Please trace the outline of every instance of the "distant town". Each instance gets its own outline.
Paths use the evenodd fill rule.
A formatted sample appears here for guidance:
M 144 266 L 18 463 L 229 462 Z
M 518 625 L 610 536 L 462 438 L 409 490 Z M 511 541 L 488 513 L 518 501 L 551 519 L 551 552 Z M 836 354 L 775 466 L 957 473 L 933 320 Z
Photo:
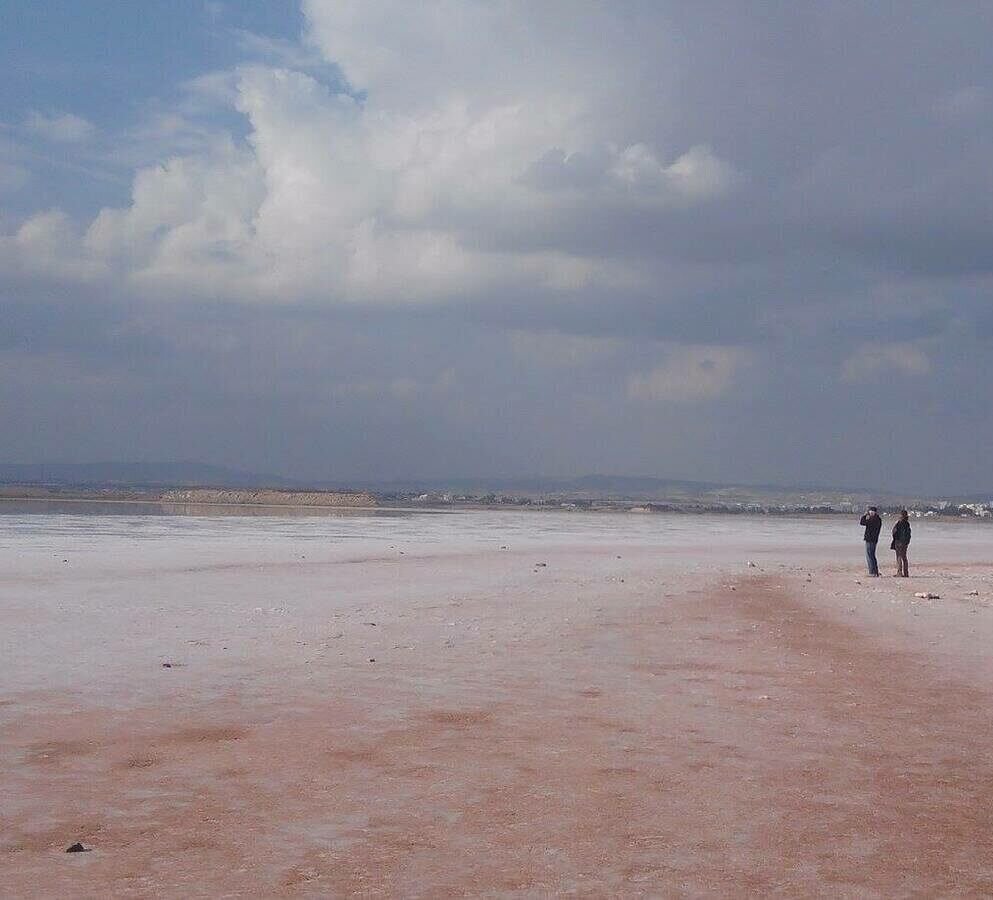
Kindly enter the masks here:
M 250 474 L 227 478 L 213 470 L 204 478 L 192 478 L 190 472 L 178 473 L 189 477 L 132 483 L 104 477 L 73 481 L 70 476 L 53 479 L 0 478 L 0 501 L 150 503 L 178 513 L 196 507 L 372 508 L 417 509 L 495 508 L 626 513 L 648 515 L 659 513 L 702 513 L 756 515 L 809 515 L 860 514 L 870 503 L 878 506 L 885 516 L 906 507 L 913 518 L 956 518 L 993 520 L 993 499 L 946 498 L 876 495 L 868 491 L 806 490 L 776 487 L 735 486 L 617 477 L 596 476 L 570 481 L 531 481 L 504 484 L 502 490 L 413 486 L 388 485 L 289 485 L 265 486 L 264 475 L 253 485 Z
M 381 501 L 390 505 L 435 507 L 452 506 L 554 508 L 569 510 L 625 511 L 636 514 L 647 514 L 665 512 L 682 512 L 767 515 L 827 514 L 851 514 L 864 512 L 868 501 L 849 499 L 805 501 L 801 500 L 774 503 L 742 500 L 711 501 L 686 499 L 666 501 L 647 501 L 635 499 L 546 496 L 538 497 L 490 493 L 478 495 L 447 492 L 400 492 L 381 496 Z M 993 501 L 962 503 L 944 500 L 916 504 L 877 503 L 882 513 L 894 513 L 905 507 L 914 518 L 946 517 L 965 518 L 993 518 Z

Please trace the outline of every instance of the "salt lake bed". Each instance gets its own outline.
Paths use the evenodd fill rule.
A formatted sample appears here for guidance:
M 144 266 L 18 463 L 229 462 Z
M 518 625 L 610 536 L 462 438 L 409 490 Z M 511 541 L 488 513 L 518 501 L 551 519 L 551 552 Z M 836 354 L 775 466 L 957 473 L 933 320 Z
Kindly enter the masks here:
M 275 515 L 259 510 L 183 517 L 123 504 L 116 509 L 0 504 L 0 754 L 0 874 L 9 896 L 621 896 L 766 894 L 879 896 L 992 892 L 993 780 L 993 529 L 978 522 L 914 522 L 910 580 L 863 577 L 858 523 L 844 517 L 797 518 L 514 511 Z M 91 852 L 65 854 L 77 840 Z

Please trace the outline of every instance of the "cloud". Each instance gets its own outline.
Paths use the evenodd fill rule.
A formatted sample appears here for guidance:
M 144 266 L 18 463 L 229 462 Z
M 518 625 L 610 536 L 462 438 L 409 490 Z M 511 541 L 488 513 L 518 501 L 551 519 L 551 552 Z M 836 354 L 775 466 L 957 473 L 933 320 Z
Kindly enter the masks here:
M 304 0 L 308 42 L 341 68 L 352 87 L 367 92 L 370 102 L 380 108 L 403 109 L 418 115 L 461 99 L 480 110 L 524 101 L 556 127 L 565 127 L 593 109 L 608 113 L 603 121 L 617 120 L 604 106 L 613 101 L 614 115 L 625 101 L 618 91 L 631 86 L 647 70 L 658 69 L 676 48 L 675 36 L 664 26 L 639 33 L 631 29 L 631 18 L 606 6 L 589 5 L 578 15 L 570 0 L 550 0 L 538 5 L 522 0 L 494 4 L 475 0 L 439 0 L 433 3 L 350 0 Z
M 715 156 L 709 147 L 695 146 L 668 164 L 660 161 L 655 151 L 645 144 L 637 143 L 621 149 L 612 146 L 568 153 L 558 148 L 547 151 L 527 168 L 520 182 L 543 191 L 571 190 L 577 192 L 596 191 L 598 202 L 610 205 L 625 201 L 644 206 L 660 205 L 670 206 L 721 195 L 731 188 L 739 177 L 731 165 Z
M 28 115 L 24 126 L 27 131 L 45 140 L 61 143 L 79 143 L 91 139 L 96 133 L 96 127 L 86 119 L 72 113 L 55 113 L 48 115 L 35 111 Z
M 993 441 L 981 386 L 990 382 L 993 157 L 993 14 L 969 0 L 969 15 L 919 3 L 894 27 L 891 13 L 866 4 L 780 4 L 772 22 L 729 0 L 707 3 L 442 0 L 305 0 L 299 41 L 289 32 L 299 17 L 225 3 L 222 30 L 200 15 L 189 20 L 210 33 L 181 60 L 187 81 L 169 84 L 152 27 L 141 36 L 141 71 L 102 59 L 109 77 L 130 85 L 134 105 L 93 99 L 73 112 L 102 125 L 72 143 L 43 136 L 62 111 L 17 111 L 0 136 L 7 191 L 0 213 L 0 342 L 32 376 L 0 383 L 9 418 L 26 424 L 0 440 L 0 456 L 62 446 L 107 457 L 128 451 L 232 461 L 254 454 L 257 469 L 321 474 L 435 471 L 651 471 L 695 477 L 866 483 L 882 477 L 918 483 L 935 453 L 954 455 L 945 484 L 989 477 L 969 448 Z M 906 441 L 907 453 L 883 468 L 838 446 L 854 445 L 869 420 Z M 895 400 L 909 377 L 919 377 L 921 415 L 905 422 Z M 74 372 L 86 371 L 86 395 L 73 404 Z M 938 445 L 952 431 L 970 436 L 954 449 Z M 867 411 L 860 381 L 881 401 Z M 280 38 L 252 35 L 265 21 Z
M 912 376 L 921 376 L 929 374 L 932 370 L 932 363 L 926 353 L 915 345 L 906 343 L 891 343 L 875 345 L 865 345 L 843 361 L 841 369 L 842 379 L 847 382 L 861 382 L 880 377 L 886 377 L 893 374 Z
M 88 227 L 82 243 L 89 257 L 110 266 L 135 285 L 152 292 L 182 285 L 201 294 L 250 288 L 250 279 L 263 261 L 249 265 L 247 249 L 252 241 L 252 217 L 265 193 L 253 155 L 228 143 L 216 147 L 210 157 L 173 157 L 160 166 L 141 170 L 134 181 L 131 206 L 126 209 L 104 209 Z
M 317 48 L 285 39 L 269 37 L 238 29 L 236 33 L 242 50 L 250 57 L 271 63 L 277 66 L 303 71 L 315 70 L 319 71 L 328 69 L 329 64 Z
M 168 147 L 169 157 L 137 171 L 128 208 L 105 208 L 86 226 L 83 247 L 93 263 L 154 294 L 223 298 L 257 303 L 386 304 L 465 302 L 504 291 L 553 298 L 582 288 L 627 289 L 645 281 L 644 266 L 569 246 L 574 221 L 690 207 L 726 194 L 739 178 L 734 167 L 702 143 L 665 156 L 648 139 L 636 139 L 637 118 L 622 122 L 615 112 L 624 83 L 603 47 L 588 55 L 561 41 L 562 20 L 543 10 L 533 14 L 534 30 L 518 27 L 524 6 L 493 7 L 473 2 L 420 8 L 386 3 L 331 3 L 307 2 L 309 45 L 295 54 L 291 45 L 249 39 L 252 51 L 278 55 L 280 64 L 246 64 L 232 73 L 212 73 L 187 83 L 183 110 L 158 112 L 130 135 L 133 145 Z M 197 124 L 197 104 L 233 106 L 247 124 L 247 142 Z M 599 32 L 614 46 L 630 42 L 607 11 L 591 10 L 590 18 L 568 17 L 576 36 L 590 43 Z M 52 138 L 82 140 L 93 132 L 88 122 L 70 114 L 46 118 L 34 113 L 29 125 Z M 492 239 L 526 222 L 537 232 L 523 244 Z M 352 88 L 312 71 L 316 52 L 330 69 L 344 71 Z M 429 47 L 451 49 L 454 59 L 424 55 Z M 518 63 L 547 39 L 549 52 Z M 486 37 L 487 26 L 501 31 L 499 44 Z
M 750 354 L 742 348 L 723 346 L 686 345 L 672 349 L 662 364 L 646 372 L 630 376 L 627 383 L 628 396 L 633 399 L 654 402 L 689 403 L 713 399 L 723 395 L 733 387 L 740 372 L 750 361 Z
M 539 366 L 557 368 L 578 368 L 616 354 L 622 343 L 614 338 L 593 337 L 549 332 L 536 332 L 516 330 L 509 334 L 510 345 L 515 355 L 520 359 Z
M 106 275 L 106 268 L 102 262 L 87 253 L 75 224 L 66 214 L 57 209 L 32 216 L 23 223 L 14 234 L 6 236 L 0 235 L 0 270 L 15 278 L 41 279 L 45 281 L 89 283 Z
M 350 382 L 335 383 L 330 389 L 331 397 L 338 399 L 352 398 L 369 401 L 390 401 L 405 402 L 429 393 L 441 395 L 450 391 L 457 382 L 457 376 L 454 369 L 448 368 L 430 379 L 419 379 L 408 376 L 398 376 L 387 379 L 366 379 Z
M 669 165 L 662 165 L 651 148 L 639 143 L 630 146 L 618 155 L 610 170 L 612 175 L 632 189 L 645 192 L 660 191 L 673 193 L 687 199 L 702 199 L 723 194 L 734 182 L 738 175 L 732 166 L 715 156 L 710 148 L 702 145 L 693 147 Z

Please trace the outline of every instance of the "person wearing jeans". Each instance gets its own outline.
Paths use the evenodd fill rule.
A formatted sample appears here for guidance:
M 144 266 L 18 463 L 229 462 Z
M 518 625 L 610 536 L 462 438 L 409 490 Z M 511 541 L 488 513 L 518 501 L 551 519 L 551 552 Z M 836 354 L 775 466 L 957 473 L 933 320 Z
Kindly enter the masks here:
M 872 577 L 879 577 L 878 562 L 876 556 L 876 548 L 882 523 L 876 507 L 870 506 L 860 520 L 860 525 L 864 527 L 864 535 L 865 551 L 868 574 Z
M 897 570 L 896 577 L 909 577 L 909 565 L 907 555 L 907 551 L 911 538 L 911 528 L 907 510 L 902 510 L 899 519 L 893 528 L 891 548 L 896 552 Z

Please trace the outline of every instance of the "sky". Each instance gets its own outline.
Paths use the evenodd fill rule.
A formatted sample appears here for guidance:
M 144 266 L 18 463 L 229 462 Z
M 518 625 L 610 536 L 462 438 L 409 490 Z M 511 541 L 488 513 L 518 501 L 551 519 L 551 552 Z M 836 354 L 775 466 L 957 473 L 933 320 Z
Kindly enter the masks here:
M 0 462 L 192 460 L 306 479 L 333 481 L 603 473 L 749 483 L 867 487 L 897 491 L 967 492 L 993 489 L 993 6 L 987 2 L 675 2 L 643 0 L 307 0 L 292 2 L 157 0 L 52 4 L 0 0 Z

